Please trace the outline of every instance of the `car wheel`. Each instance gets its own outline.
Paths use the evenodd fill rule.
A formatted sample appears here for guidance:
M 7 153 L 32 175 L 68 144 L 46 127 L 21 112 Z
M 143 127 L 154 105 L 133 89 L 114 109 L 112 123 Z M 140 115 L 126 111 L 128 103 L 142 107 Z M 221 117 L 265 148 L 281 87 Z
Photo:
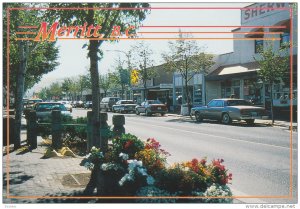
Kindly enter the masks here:
M 203 120 L 202 116 L 201 116 L 200 112 L 196 112 L 195 114 L 195 118 L 197 122 L 202 122 Z
M 116 112 L 114 108 L 112 108 L 112 112 L 115 113 Z
M 161 113 L 161 116 L 164 116 L 165 114 L 166 113 Z
M 224 113 L 222 116 L 222 123 L 225 124 L 229 124 L 233 121 L 232 120 L 229 115 L 228 113 Z
M 136 108 L 136 115 L 140 115 L 140 113 Z
M 245 120 L 247 124 L 252 125 L 254 124 L 255 119 L 249 119 Z

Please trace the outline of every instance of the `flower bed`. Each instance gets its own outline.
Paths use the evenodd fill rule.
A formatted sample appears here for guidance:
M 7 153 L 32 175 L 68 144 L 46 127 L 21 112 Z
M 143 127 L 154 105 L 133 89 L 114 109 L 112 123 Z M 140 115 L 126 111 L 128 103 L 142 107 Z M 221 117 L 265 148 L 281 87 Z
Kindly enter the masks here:
M 205 158 L 201 159 L 193 159 L 187 162 L 177 163 L 169 167 L 166 166 L 167 158 L 170 154 L 166 151 L 162 149 L 160 143 L 154 139 L 148 139 L 145 143 L 132 134 L 124 134 L 120 137 L 112 140 L 112 145 L 105 154 L 100 149 L 93 147 L 90 152 L 85 158 L 83 162 L 84 166 L 93 171 L 98 167 L 97 171 L 105 184 L 101 186 L 105 194 L 109 189 L 109 195 L 116 196 L 131 196 L 136 197 L 136 202 L 176 202 L 184 200 L 189 200 L 207 203 L 228 203 L 232 202 L 232 194 L 228 185 L 232 179 L 232 174 L 230 174 L 223 164 L 224 160 L 220 159 L 214 160 L 209 164 Z

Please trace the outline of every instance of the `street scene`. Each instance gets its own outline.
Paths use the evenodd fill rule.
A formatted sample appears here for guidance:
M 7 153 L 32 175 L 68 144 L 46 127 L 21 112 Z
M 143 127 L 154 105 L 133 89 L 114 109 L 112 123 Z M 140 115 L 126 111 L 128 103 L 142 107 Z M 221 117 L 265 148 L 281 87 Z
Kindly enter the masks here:
M 3 188 L 2 203 L 6 206 L 11 204 L 84 203 L 90 204 L 107 203 L 187 203 L 213 205 L 217 203 L 225 207 L 256 206 L 279 204 L 294 209 L 298 203 L 298 182 L 297 63 L 297 3 L 199 3 L 178 3 L 175 7 L 166 3 L 3 3 L 4 40 L 3 87 L 3 135 L 2 160 Z M 211 18 L 216 12 L 220 21 Z

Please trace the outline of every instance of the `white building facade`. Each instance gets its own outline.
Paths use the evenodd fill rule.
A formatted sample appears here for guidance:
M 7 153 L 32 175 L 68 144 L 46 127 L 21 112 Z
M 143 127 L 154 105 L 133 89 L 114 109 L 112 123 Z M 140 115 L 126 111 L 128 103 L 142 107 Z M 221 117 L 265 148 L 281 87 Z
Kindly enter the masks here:
M 256 105 L 267 106 L 270 102 L 270 86 L 263 84 L 258 77 L 258 73 L 259 67 L 254 58 L 258 56 L 258 47 L 268 47 L 268 44 L 272 44 L 275 51 L 280 49 L 280 45 L 291 41 L 293 46 L 292 50 L 293 52 L 291 56 L 293 60 L 293 65 L 286 69 L 286 76 L 275 86 L 273 86 L 273 92 L 274 104 L 289 106 L 290 88 L 292 87 L 294 91 L 293 95 L 295 104 L 297 100 L 296 96 L 297 88 L 297 50 L 295 44 L 297 41 L 297 16 L 293 12 L 292 5 L 288 3 L 255 3 L 241 10 L 241 27 L 232 30 L 234 40 L 233 52 L 220 55 L 216 58 L 216 62 L 217 66 L 215 70 L 206 77 L 206 102 L 216 98 L 227 98 L 233 95 L 238 98 L 252 100 Z M 293 75 L 293 83 L 290 82 Z M 282 98 L 287 98 L 284 102 Z M 273 40 L 273 38 L 281 40 Z M 272 39 L 270 40 L 262 40 L 264 39 Z

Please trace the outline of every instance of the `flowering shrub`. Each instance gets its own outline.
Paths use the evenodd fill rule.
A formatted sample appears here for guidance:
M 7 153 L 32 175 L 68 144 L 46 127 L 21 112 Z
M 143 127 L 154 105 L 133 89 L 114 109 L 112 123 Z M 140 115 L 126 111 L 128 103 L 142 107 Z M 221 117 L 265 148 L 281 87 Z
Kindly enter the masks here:
M 230 182 L 228 181 L 231 180 L 232 180 L 232 175 L 230 172 L 227 176 L 227 170 L 226 170 L 224 165 L 221 164 L 225 161 L 223 159 L 219 159 L 217 160 L 213 160 L 212 162 L 212 166 L 211 164 L 210 169 L 212 180 L 213 182 L 221 185 L 225 185 Z
M 117 156 L 121 153 L 123 153 L 128 154 L 130 159 L 133 159 L 135 154 L 140 151 L 144 148 L 144 143 L 139 139 L 135 136 L 130 134 L 122 134 L 122 136 L 114 139 L 112 141 L 113 145 L 112 152 Z
M 140 151 L 135 154 L 135 158 L 141 160 L 147 168 L 149 173 L 153 175 L 154 175 L 159 171 L 164 168 L 165 168 L 166 161 L 168 156 L 170 156 L 170 154 L 164 150 L 160 148 L 161 146 L 159 142 L 152 138 L 151 139 L 149 138 L 145 144 L 145 145 L 144 149 Z
M 227 184 L 232 180 L 232 174 L 230 174 L 223 164 L 223 159 L 212 160 L 209 164 L 206 158 L 200 160 L 196 159 L 181 163 L 177 163 L 170 167 L 166 167 L 167 158 L 170 154 L 161 148 L 159 142 L 154 139 L 148 139 L 145 143 L 136 137 L 130 134 L 123 134 L 122 136 L 113 140 L 113 145 L 109 148 L 107 152 L 103 154 L 99 149 L 93 147 L 90 152 L 86 157 L 84 161 L 84 166 L 91 170 L 99 167 L 100 172 L 106 174 L 102 177 L 113 179 L 114 183 L 109 187 L 111 191 L 119 192 L 123 195 L 128 196 L 141 196 L 145 198 L 140 198 L 135 201 L 140 202 L 176 202 L 177 198 L 167 198 L 173 196 L 196 196 L 204 198 L 195 198 L 199 201 L 210 203 L 221 202 L 226 203 L 233 202 L 230 198 L 232 194 Z M 161 197 L 166 195 L 166 198 L 146 198 L 147 197 Z
M 166 191 L 154 186 L 147 186 L 141 188 L 137 191 L 136 196 L 145 197 L 166 197 L 175 196 L 174 192 L 172 195 L 170 192 Z M 175 203 L 176 199 L 174 198 L 140 198 L 136 200 L 136 202 L 141 203 Z
M 205 198 L 201 199 L 203 202 L 208 203 L 232 203 L 233 199 L 231 198 L 225 198 L 227 197 L 231 197 L 232 195 L 232 193 L 229 187 L 225 185 L 219 185 L 214 183 L 208 188 L 207 189 L 204 193 L 200 192 L 193 192 L 192 195 L 204 197 L 211 197 L 209 198 Z M 212 198 L 214 197 L 221 197 L 219 198 Z

